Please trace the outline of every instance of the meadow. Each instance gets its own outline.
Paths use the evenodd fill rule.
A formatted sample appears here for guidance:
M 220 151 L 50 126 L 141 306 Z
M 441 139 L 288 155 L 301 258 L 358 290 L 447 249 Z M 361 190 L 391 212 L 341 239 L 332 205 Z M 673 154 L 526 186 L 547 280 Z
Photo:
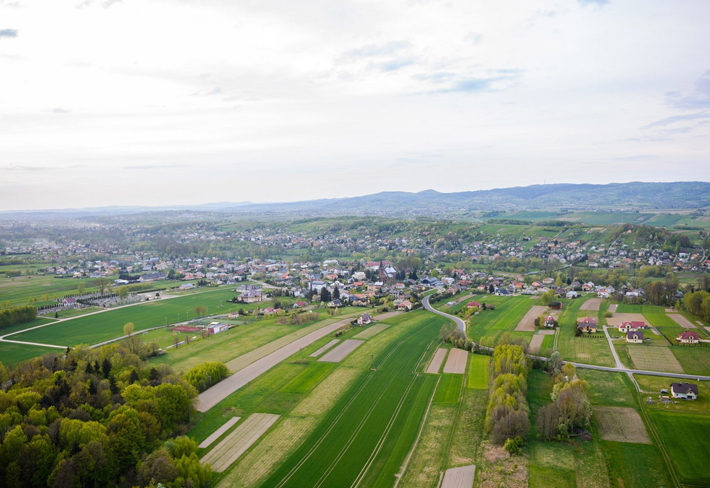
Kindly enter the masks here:
M 576 362 L 606 366 L 614 366 L 614 360 L 607 341 L 602 332 L 590 337 L 575 337 L 575 330 L 577 317 L 587 315 L 579 310 L 584 300 L 578 299 L 574 300 L 563 300 L 563 307 L 562 312 L 558 319 L 559 329 L 558 349 L 563 359 Z
M 475 354 L 470 354 L 469 371 L 467 386 L 466 388 L 487 390 L 490 375 L 489 371 L 491 356 Z
M 710 482 L 710 470 L 707 459 L 707 454 L 710 450 L 710 415 L 703 415 L 652 410 L 651 415 L 653 421 L 658 428 L 661 438 L 675 465 L 682 482 L 696 486 L 708 486 Z
M 443 374 L 435 393 L 434 398 L 434 403 L 449 404 L 457 404 L 462 386 L 462 376 L 455 374 Z

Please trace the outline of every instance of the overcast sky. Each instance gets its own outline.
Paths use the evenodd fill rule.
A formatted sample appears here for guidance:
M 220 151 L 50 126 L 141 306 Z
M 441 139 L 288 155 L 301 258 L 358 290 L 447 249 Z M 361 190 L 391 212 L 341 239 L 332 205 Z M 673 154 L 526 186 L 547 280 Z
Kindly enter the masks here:
M 710 0 L 632 0 L 360 1 L 326 0 L 308 1 L 0 0 L 0 210 L 118 205 L 188 204 L 221 201 L 288 201 L 360 195 L 389 190 L 419 191 L 431 188 L 446 192 L 559 182 L 710 181 Z

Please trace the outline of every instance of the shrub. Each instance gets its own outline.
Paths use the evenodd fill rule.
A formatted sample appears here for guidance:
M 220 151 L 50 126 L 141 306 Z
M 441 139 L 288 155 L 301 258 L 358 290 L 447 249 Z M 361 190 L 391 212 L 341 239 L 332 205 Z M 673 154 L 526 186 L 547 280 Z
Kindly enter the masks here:
M 229 371 L 225 364 L 220 362 L 207 362 L 191 368 L 185 375 L 184 379 L 198 390 L 201 392 L 217 383 L 226 377 L 229 373 Z

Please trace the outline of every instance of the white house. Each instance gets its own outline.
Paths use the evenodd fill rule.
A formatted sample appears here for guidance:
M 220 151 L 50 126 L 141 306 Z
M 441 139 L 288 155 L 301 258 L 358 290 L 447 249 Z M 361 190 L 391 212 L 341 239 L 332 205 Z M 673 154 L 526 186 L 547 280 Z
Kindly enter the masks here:
M 698 386 L 695 384 L 680 382 L 682 383 L 671 383 L 671 393 L 674 398 L 684 399 L 689 400 L 693 400 L 697 399 L 698 393 Z

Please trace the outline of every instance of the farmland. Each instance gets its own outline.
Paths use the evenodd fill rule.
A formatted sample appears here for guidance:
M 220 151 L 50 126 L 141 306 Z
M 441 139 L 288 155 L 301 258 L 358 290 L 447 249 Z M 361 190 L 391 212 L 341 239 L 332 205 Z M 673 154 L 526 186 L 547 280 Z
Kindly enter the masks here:
M 558 342 L 558 348 L 563 359 L 567 360 L 604 366 L 614 366 L 614 361 L 609 346 L 602 333 L 595 336 L 597 337 L 575 337 L 575 332 L 576 322 L 580 306 L 584 303 L 580 300 L 566 301 L 565 299 L 562 312 L 558 320 L 560 332 L 560 336 Z
M 473 389 L 481 389 L 485 390 L 488 389 L 490 358 L 491 357 L 483 355 L 471 354 L 470 357 L 468 382 L 466 387 Z
M 462 380 L 461 376 L 453 374 L 443 374 L 440 382 L 437 388 L 434 398 L 434 403 L 449 404 L 457 404 L 462 385 Z
M 687 414 L 672 412 L 655 411 L 651 414 L 654 423 L 658 426 L 662 441 L 670 452 L 672 458 L 683 481 L 691 484 L 707 486 L 710 481 L 710 473 L 708 469 L 707 454 L 710 450 L 710 415 Z

